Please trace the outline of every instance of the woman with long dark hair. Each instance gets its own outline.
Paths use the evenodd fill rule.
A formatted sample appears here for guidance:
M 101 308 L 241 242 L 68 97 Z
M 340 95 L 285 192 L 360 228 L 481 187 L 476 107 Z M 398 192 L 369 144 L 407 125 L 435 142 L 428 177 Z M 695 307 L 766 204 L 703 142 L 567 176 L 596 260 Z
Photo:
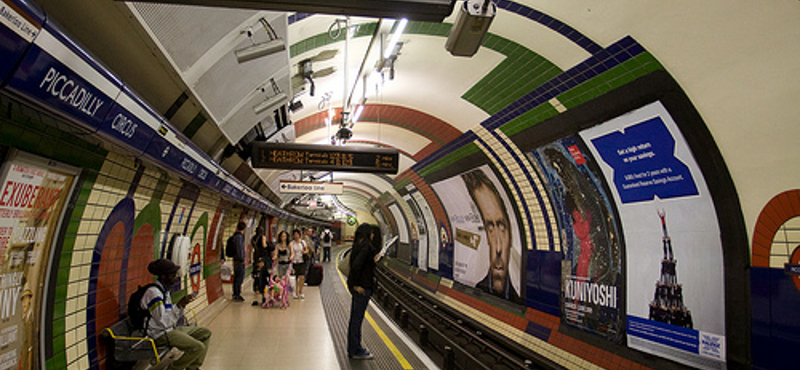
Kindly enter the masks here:
M 377 226 L 364 223 L 357 228 L 350 256 L 350 269 L 347 279 L 347 286 L 352 296 L 351 311 L 348 332 L 347 352 L 350 359 L 373 359 L 372 354 L 361 345 L 361 329 L 366 310 L 375 285 L 375 276 L 374 271 L 376 264 L 376 256 L 380 250 L 381 232 Z

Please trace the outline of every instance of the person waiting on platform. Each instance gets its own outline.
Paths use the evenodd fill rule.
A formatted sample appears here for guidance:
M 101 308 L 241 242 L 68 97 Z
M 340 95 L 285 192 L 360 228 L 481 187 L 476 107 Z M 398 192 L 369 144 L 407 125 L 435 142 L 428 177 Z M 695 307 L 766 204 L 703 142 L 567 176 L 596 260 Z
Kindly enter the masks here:
M 173 304 L 169 290 L 179 279 L 177 272 L 181 268 L 168 259 L 160 259 L 150 263 L 147 270 L 158 278 L 156 283 L 145 291 L 140 302 L 141 307 L 148 310 L 151 316 L 146 324 L 148 337 L 155 338 L 156 346 L 171 346 L 181 350 L 184 354 L 170 365 L 169 370 L 198 369 L 203 364 L 208 348 L 208 343 L 212 333 L 206 327 L 179 325 L 179 321 L 184 317 L 184 309 L 194 298 L 194 294 L 187 294 L 177 304 Z
M 305 299 L 303 289 L 305 282 L 305 276 L 307 264 L 310 259 L 311 252 L 310 248 L 302 238 L 301 231 L 298 229 L 294 229 L 292 235 L 293 239 L 290 243 L 290 248 L 293 252 L 292 266 L 296 277 L 296 287 L 294 297 L 295 298 Z
M 330 229 L 326 228 L 320 236 L 320 240 L 323 248 L 323 257 L 322 262 L 330 262 L 330 256 L 331 248 L 333 240 L 333 234 Z
M 375 285 L 375 271 L 376 262 L 379 257 L 381 239 L 381 232 L 378 227 L 364 223 L 359 226 L 355 233 L 353 245 L 350 254 L 350 269 L 347 279 L 347 286 L 352 296 L 351 305 L 351 310 L 348 329 L 347 350 L 348 357 L 352 359 L 372 359 L 373 355 L 361 345 L 362 325 L 366 310 Z
M 252 240 L 252 244 L 253 256 L 252 260 L 254 265 L 253 270 L 253 277 L 254 291 L 262 296 L 261 305 L 267 300 L 263 294 L 270 281 L 270 274 L 272 269 L 274 246 L 273 242 L 268 242 L 265 233 L 264 227 L 259 226 L 255 235 Z M 260 303 L 257 300 L 252 303 L 254 307 Z

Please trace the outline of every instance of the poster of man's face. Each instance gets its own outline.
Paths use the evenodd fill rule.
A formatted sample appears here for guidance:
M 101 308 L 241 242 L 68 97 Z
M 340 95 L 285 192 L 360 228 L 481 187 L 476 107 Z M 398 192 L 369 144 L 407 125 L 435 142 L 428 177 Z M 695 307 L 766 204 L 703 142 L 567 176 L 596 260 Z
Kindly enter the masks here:
M 518 302 L 520 289 L 521 241 L 516 217 L 501 184 L 488 165 L 486 165 L 432 185 L 443 201 L 453 229 L 455 249 L 453 279 L 466 285 L 475 287 L 499 297 Z

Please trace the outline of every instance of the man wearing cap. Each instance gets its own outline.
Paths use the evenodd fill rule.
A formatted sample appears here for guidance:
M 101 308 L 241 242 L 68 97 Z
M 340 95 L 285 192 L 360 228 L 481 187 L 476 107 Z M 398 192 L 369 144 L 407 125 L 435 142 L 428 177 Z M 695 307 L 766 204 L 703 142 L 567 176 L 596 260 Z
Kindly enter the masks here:
M 172 303 L 169 288 L 180 279 L 177 273 L 181 268 L 168 259 L 160 259 L 150 263 L 147 270 L 157 277 L 156 285 L 149 288 L 145 291 L 140 304 L 142 308 L 148 309 L 151 315 L 147 327 L 147 335 L 156 340 L 156 345 L 160 346 L 165 345 L 174 347 L 182 351 L 183 355 L 170 365 L 169 370 L 199 369 L 205 358 L 211 333 L 206 327 L 178 325 L 179 320 L 184 316 L 184 307 L 194 299 L 194 294 L 185 295 L 176 305 Z

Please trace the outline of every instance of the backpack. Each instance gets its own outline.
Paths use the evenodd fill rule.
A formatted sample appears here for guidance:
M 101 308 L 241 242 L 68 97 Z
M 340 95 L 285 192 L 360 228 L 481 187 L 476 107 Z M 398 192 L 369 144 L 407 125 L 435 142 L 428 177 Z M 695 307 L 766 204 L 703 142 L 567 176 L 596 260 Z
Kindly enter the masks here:
M 330 232 L 327 231 L 324 233 L 323 240 L 326 244 L 327 243 L 331 242 L 331 237 Z
M 128 316 L 135 330 L 136 329 L 142 330 L 146 329 L 147 323 L 151 315 L 148 308 L 142 308 L 141 301 L 145 292 L 151 287 L 156 286 L 162 294 L 167 294 L 161 287 L 161 286 L 155 283 L 151 283 L 144 286 L 139 286 L 137 290 L 130 296 L 128 303 Z
M 236 247 L 234 239 L 235 233 L 233 236 L 229 237 L 226 243 L 225 252 L 225 256 L 228 257 L 232 258 L 236 257 Z

